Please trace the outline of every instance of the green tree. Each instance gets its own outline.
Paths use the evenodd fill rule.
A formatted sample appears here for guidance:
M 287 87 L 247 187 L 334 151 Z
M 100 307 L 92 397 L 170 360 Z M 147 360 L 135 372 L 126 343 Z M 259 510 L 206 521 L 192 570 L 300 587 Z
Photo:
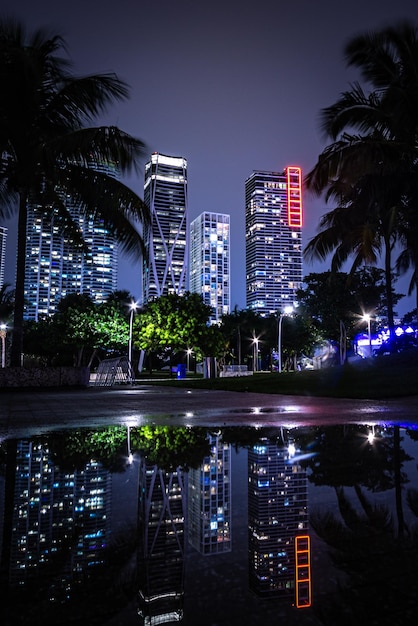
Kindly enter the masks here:
M 222 348 L 217 328 L 208 326 L 208 322 L 211 312 L 211 308 L 205 304 L 199 294 L 187 292 L 183 295 L 171 294 L 154 299 L 138 312 L 134 320 L 134 344 L 138 349 L 166 355 L 171 361 L 174 354 L 180 351 L 185 352 L 188 348 L 192 348 L 198 359 L 200 355 L 209 356 L 220 356 L 216 352 Z
M 75 366 L 91 366 L 95 358 L 100 358 L 110 353 L 115 354 L 126 354 L 129 331 L 126 313 L 126 307 L 119 300 L 112 297 L 106 302 L 96 305 L 88 295 L 71 294 L 61 300 L 54 315 L 36 322 L 27 322 L 24 343 L 25 351 L 30 354 L 44 357 L 48 364 L 64 364 L 71 363 Z
M 382 322 L 387 319 L 386 294 L 386 287 L 384 270 L 374 267 L 362 267 L 352 275 L 342 272 L 335 272 L 311 273 L 304 278 L 305 287 L 297 291 L 297 297 L 301 314 L 310 318 L 323 337 L 331 340 L 338 341 L 340 336 L 340 321 L 344 324 L 348 341 L 352 340 L 359 331 L 362 318 L 365 313 L 381 318 Z M 397 303 L 402 295 L 392 292 L 392 302 Z
M 239 309 L 236 305 L 233 312 L 222 316 L 221 327 L 221 331 L 225 339 L 230 360 L 235 361 L 240 365 L 252 360 L 253 350 L 253 342 L 255 337 L 260 338 L 260 346 L 263 350 L 264 344 L 264 335 L 266 331 L 265 319 L 251 309 Z
M 88 125 L 106 111 L 111 103 L 125 99 L 128 94 L 127 85 L 112 74 L 105 74 L 77 77 L 72 74 L 70 62 L 61 56 L 66 44 L 60 35 L 50 35 L 40 29 L 27 37 L 22 23 L 9 19 L 1 19 L 0 24 L 0 81 L 2 86 L 0 96 L 0 209 L 2 217 L 18 216 L 18 239 L 13 340 L 11 356 L 11 365 L 20 365 L 22 348 L 22 329 L 24 305 L 25 252 L 28 204 L 40 207 L 45 217 L 54 218 L 54 222 L 74 245 L 85 246 L 66 203 L 67 196 L 86 218 L 100 218 L 104 226 L 117 237 L 126 251 L 138 255 L 142 247 L 142 240 L 136 224 L 148 219 L 148 210 L 138 196 L 117 179 L 104 173 L 109 167 L 121 174 L 137 167 L 144 148 L 143 143 L 115 127 Z

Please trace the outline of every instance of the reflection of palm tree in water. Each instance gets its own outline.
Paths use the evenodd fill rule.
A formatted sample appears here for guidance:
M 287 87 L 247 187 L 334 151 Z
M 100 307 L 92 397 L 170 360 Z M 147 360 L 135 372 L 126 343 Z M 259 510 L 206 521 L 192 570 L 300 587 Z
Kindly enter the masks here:
M 374 623 L 380 626 L 398 624 L 403 626 L 415 623 L 418 606 L 418 592 L 416 582 L 416 565 L 418 557 L 418 523 L 409 529 L 405 524 L 401 491 L 402 487 L 400 435 L 398 426 L 394 430 L 395 494 L 397 523 L 388 507 L 371 503 L 358 484 L 353 486 L 361 509 L 355 509 L 347 498 L 343 487 L 335 487 L 338 503 L 339 516 L 330 511 L 312 513 L 310 519 L 313 530 L 327 544 L 333 565 L 346 576 L 338 582 L 338 591 L 333 595 L 329 595 L 315 608 L 322 623 L 332 625 L 337 623 L 341 626 L 364 623 Z M 418 520 L 418 489 L 408 489 L 406 499 L 412 513 Z

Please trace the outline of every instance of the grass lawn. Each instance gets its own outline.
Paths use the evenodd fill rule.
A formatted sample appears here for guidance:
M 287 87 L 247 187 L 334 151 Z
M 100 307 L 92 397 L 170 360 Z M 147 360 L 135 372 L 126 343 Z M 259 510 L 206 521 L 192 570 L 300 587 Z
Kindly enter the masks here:
M 212 379 L 192 378 L 180 380 L 155 377 L 155 384 L 189 388 L 196 388 L 248 392 L 350 398 L 359 398 L 382 399 L 418 395 L 418 350 L 410 350 L 399 354 L 369 359 L 346 365 L 311 371 L 274 373 L 262 372 L 250 376 Z

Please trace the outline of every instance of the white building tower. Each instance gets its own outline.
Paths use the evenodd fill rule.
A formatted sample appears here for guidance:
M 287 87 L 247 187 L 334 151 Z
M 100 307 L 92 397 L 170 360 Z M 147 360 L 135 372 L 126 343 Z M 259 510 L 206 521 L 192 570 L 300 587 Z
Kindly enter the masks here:
M 230 313 L 230 215 L 211 212 L 204 212 L 192 221 L 190 229 L 190 291 L 198 293 L 202 295 L 204 303 L 212 308 L 212 314 L 210 319 L 211 323 L 219 323 L 223 314 Z

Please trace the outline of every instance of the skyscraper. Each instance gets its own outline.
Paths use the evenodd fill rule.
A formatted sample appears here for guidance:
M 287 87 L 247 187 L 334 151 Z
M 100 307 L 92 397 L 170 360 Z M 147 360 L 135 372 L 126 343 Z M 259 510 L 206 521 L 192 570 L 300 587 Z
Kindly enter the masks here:
M 80 293 L 89 295 L 93 301 L 99 303 L 104 302 L 109 295 L 117 289 L 117 277 L 118 251 L 116 239 L 108 232 L 101 220 L 94 220 L 85 218 L 71 199 L 67 198 L 67 207 L 87 246 L 87 253 L 77 249 L 60 233 L 58 213 L 48 218 L 39 206 L 33 205 L 28 206 L 25 281 L 25 318 L 38 321 L 39 317 L 53 314 L 59 301 L 69 294 Z M 116 177 L 116 171 L 107 167 L 104 171 L 107 175 Z
M 287 167 L 283 173 L 264 171 L 256 171 L 246 180 L 245 188 L 246 252 L 246 306 L 258 312 L 264 316 L 282 311 L 285 307 L 294 303 L 296 299 L 295 295 L 302 283 L 302 246 L 301 241 L 302 219 L 302 199 L 301 170 L 297 167 Z
M 231 547 L 231 445 L 223 442 L 221 437 L 218 433 L 208 435 L 210 447 L 210 454 L 205 457 L 199 468 L 190 468 L 189 472 L 188 493 L 188 521 L 189 543 L 202 554 L 207 555 L 230 551 Z
M 182 294 L 187 288 L 187 275 L 188 258 L 187 235 L 187 162 L 185 158 L 169 156 L 154 152 L 145 167 L 144 202 L 149 207 L 151 215 L 151 224 L 144 227 L 144 238 L 146 251 L 143 268 L 143 297 L 145 302 L 156 297 L 170 293 Z
M 306 539 L 308 530 L 308 501 L 306 469 L 301 466 L 294 457 L 294 447 L 292 443 L 287 446 L 277 444 L 277 440 L 262 438 L 259 443 L 251 448 L 248 453 L 248 480 L 249 578 L 250 588 L 260 596 L 269 597 L 293 595 L 297 592 L 306 598 L 309 594 L 298 581 L 295 544 L 298 537 Z
M 138 611 L 139 623 L 145 626 L 168 624 L 183 621 L 185 557 L 185 540 L 186 492 L 184 471 L 179 467 L 174 471 L 167 471 L 150 462 L 142 455 L 139 468 L 138 537 L 139 550 L 138 555 Z
M 7 235 L 7 228 L 0 226 L 0 288 L 4 285 L 5 262 L 6 241 Z
M 190 229 L 190 291 L 198 293 L 202 295 L 204 303 L 212 308 L 211 322 L 220 322 L 221 316 L 230 312 L 230 215 L 208 212 L 204 212 L 192 221 Z

